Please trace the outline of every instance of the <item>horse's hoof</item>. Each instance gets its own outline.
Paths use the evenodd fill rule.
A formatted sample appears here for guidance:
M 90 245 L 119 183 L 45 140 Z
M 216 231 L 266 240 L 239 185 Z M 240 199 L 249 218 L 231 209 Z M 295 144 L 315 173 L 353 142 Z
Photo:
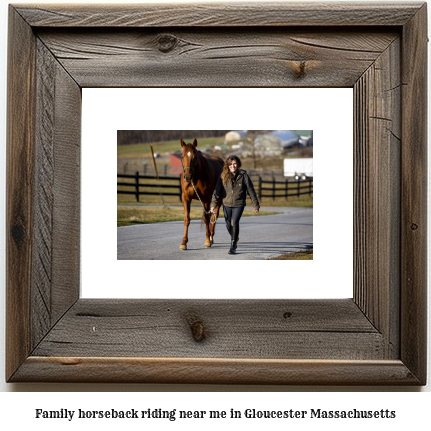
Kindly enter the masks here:
M 182 250 L 186 250 L 187 249 L 187 245 L 180 245 L 179 249 Z
M 210 243 L 212 242 L 206 241 L 204 244 L 205 247 L 211 247 L 212 244 Z

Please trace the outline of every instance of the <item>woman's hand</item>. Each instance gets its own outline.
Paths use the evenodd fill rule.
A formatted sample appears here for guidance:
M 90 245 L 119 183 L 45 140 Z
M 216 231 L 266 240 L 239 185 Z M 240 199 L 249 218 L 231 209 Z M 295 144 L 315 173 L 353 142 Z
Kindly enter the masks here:
M 254 210 L 257 215 L 259 211 L 259 208 L 257 208 Z
M 214 209 L 216 208 L 212 207 L 211 206 L 210 212 L 213 213 L 214 213 Z

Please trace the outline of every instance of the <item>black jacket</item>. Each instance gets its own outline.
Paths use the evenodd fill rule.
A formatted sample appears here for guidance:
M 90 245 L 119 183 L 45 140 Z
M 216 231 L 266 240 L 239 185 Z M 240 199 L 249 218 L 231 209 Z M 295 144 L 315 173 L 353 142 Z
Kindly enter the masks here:
M 250 196 L 253 206 L 256 210 L 260 208 L 259 202 L 254 189 L 252 182 L 250 178 L 245 170 L 240 169 L 236 175 L 233 182 L 227 180 L 226 186 L 224 186 L 221 175 L 219 178 L 214 191 L 211 202 L 211 207 L 216 207 L 220 197 L 223 199 L 223 205 L 229 207 L 240 207 L 246 205 L 246 193 Z

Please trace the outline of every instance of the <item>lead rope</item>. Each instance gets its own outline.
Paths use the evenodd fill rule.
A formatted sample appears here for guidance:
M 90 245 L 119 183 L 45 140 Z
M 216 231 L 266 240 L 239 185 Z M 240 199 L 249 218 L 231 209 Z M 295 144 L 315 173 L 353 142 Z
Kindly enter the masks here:
M 206 211 L 203 203 L 199 196 L 199 195 L 193 183 L 192 179 L 191 178 L 191 183 L 196 194 L 203 207 L 204 213 L 207 215 L 211 213 L 211 210 L 207 211 Z M 214 216 L 214 220 L 213 222 L 211 217 L 210 219 L 210 223 L 212 224 L 215 224 L 217 220 L 216 215 L 216 214 L 214 211 L 213 218 Z

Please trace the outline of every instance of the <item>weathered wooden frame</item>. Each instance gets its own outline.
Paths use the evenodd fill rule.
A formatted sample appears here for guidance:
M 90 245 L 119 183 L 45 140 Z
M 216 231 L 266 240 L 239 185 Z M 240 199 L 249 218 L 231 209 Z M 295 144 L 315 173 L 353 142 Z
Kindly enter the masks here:
M 426 109 L 427 12 L 424 3 L 348 3 L 300 3 L 161 5 L 20 5 L 10 6 L 9 27 L 7 166 L 7 352 L 6 379 L 10 382 L 35 381 L 76 382 L 129 382 L 422 385 L 426 383 Z M 80 115 L 82 87 L 217 86 L 353 87 L 355 104 L 354 195 L 354 298 L 342 300 L 96 300 L 79 298 Z

